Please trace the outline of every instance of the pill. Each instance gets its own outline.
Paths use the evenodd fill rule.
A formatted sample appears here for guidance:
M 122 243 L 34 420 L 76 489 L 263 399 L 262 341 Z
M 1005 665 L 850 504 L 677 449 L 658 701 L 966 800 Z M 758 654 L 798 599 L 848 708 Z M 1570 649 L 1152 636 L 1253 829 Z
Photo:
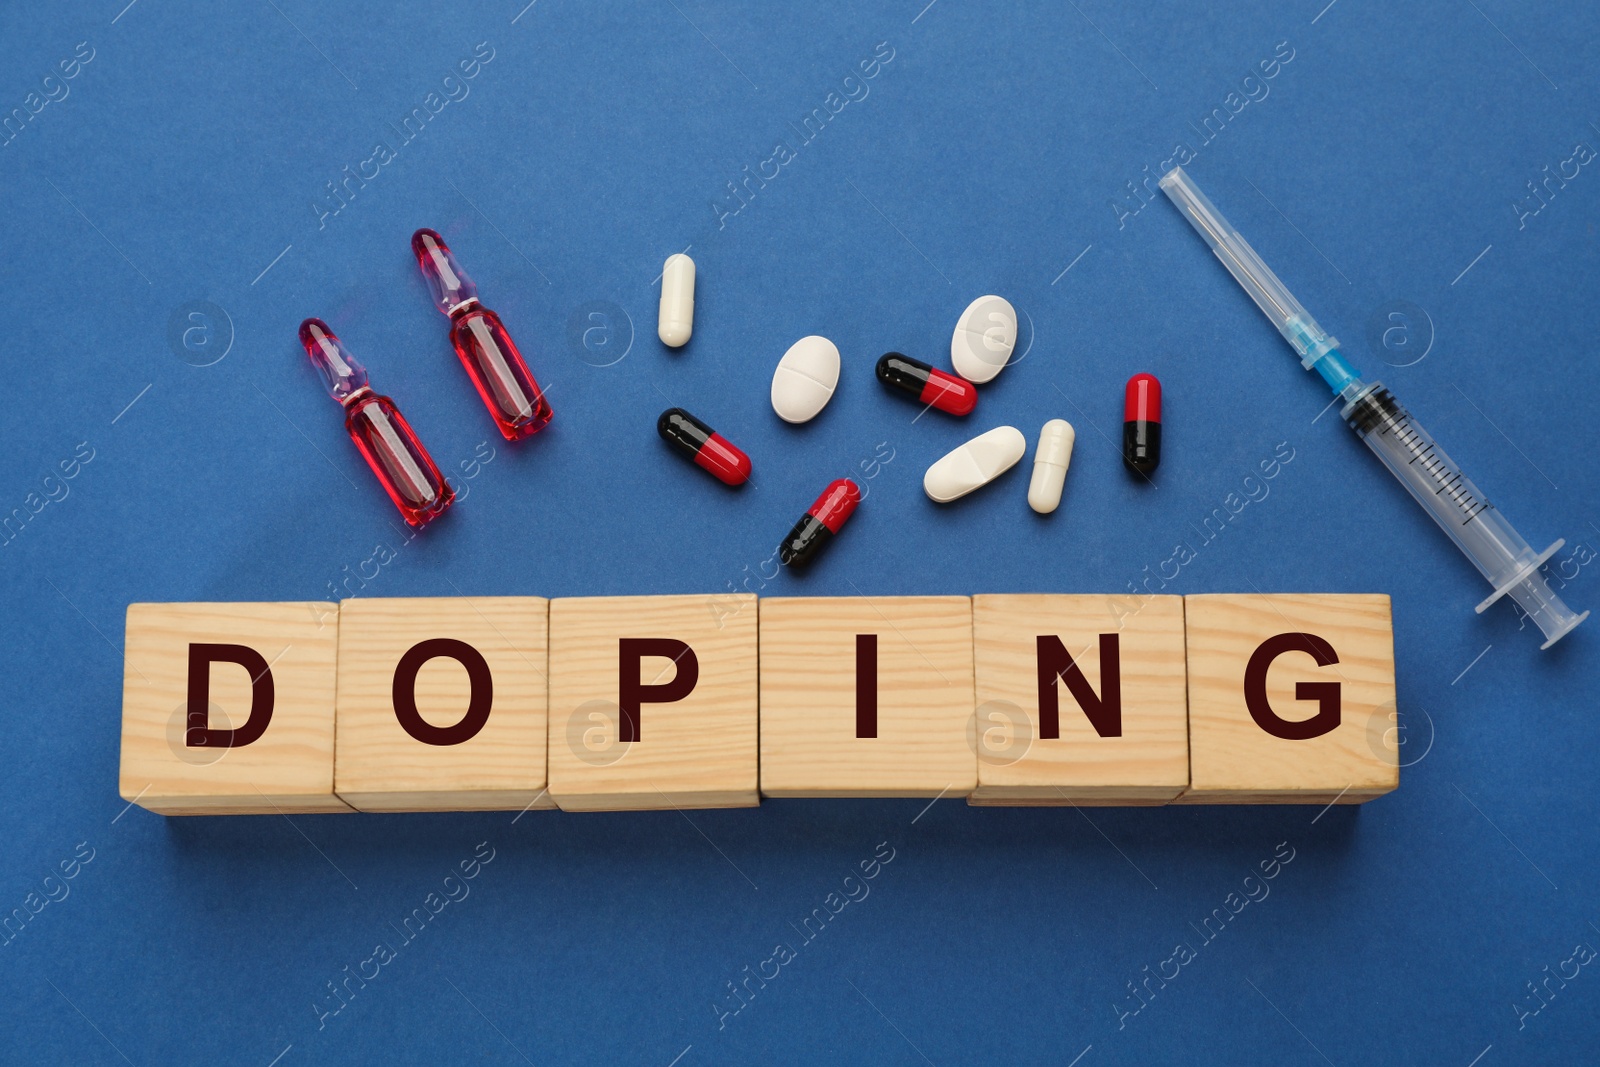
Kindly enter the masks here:
M 1001 426 L 975 437 L 935 462 L 927 471 L 924 478 L 924 490 L 930 498 L 941 503 L 953 501 L 989 483 L 1018 463 L 1026 451 L 1026 439 L 1019 429 L 1009 426 Z
M 881 357 L 876 366 L 877 377 L 884 383 L 916 397 L 921 402 L 953 415 L 964 416 L 972 411 L 977 401 L 977 391 L 971 382 L 936 369 L 927 364 L 896 352 L 890 352 Z
M 681 408 L 669 408 L 658 417 L 657 427 L 659 435 L 701 467 L 731 487 L 741 485 L 747 480 L 751 471 L 751 461 L 745 453 L 712 429 Z
M 1132 472 L 1147 476 L 1158 468 L 1161 455 L 1161 386 L 1157 378 L 1147 373 L 1139 373 L 1130 378 L 1126 385 L 1122 455 L 1125 466 Z
M 960 316 L 952 337 L 951 346 L 952 364 L 956 372 L 969 381 L 979 384 L 987 383 L 997 376 L 1011 358 L 1017 336 L 1017 316 L 1013 307 L 1005 298 L 995 295 L 986 295 L 973 301 Z
M 840 352 L 828 338 L 812 335 L 795 342 L 783 355 L 774 373 L 770 395 L 772 406 L 779 417 L 790 423 L 804 423 L 816 416 L 834 395 L 840 370 Z
M 658 320 L 658 336 L 663 343 L 671 347 L 680 347 L 688 342 L 692 333 L 696 268 L 694 261 L 684 253 L 676 253 L 665 260 L 662 276 Z
M 794 526 L 779 547 L 779 560 L 783 565 L 798 566 L 807 564 L 828 544 L 854 512 L 861 499 L 859 487 L 850 479 L 838 479 L 829 484 L 809 510 Z
M 1065 420 L 1051 419 L 1042 428 L 1034 456 L 1034 463 L 1028 494 L 1028 505 L 1038 514 L 1049 514 L 1059 506 L 1075 438 L 1074 428 Z

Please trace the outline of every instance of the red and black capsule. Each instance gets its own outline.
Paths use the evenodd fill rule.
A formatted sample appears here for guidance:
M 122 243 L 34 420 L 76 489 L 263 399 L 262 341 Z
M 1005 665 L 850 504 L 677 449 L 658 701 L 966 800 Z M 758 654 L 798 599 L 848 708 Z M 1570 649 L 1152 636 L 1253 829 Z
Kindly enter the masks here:
M 890 352 L 882 356 L 875 367 L 879 381 L 916 397 L 923 403 L 953 415 L 964 416 L 973 410 L 977 401 L 977 388 L 968 381 L 897 352 Z
M 861 499 L 859 487 L 850 479 L 839 479 L 830 483 L 805 515 L 794 526 L 778 548 L 779 561 L 786 566 L 801 566 L 811 562 L 839 531 L 854 512 Z
M 661 437 L 721 481 L 730 486 L 739 486 L 747 480 L 751 471 L 751 461 L 744 452 L 683 409 L 674 407 L 667 409 L 658 417 L 657 428 Z
M 1161 385 L 1156 377 L 1147 373 L 1139 373 L 1130 378 L 1126 384 L 1122 455 L 1125 466 L 1132 472 L 1146 476 L 1157 470 L 1161 455 Z

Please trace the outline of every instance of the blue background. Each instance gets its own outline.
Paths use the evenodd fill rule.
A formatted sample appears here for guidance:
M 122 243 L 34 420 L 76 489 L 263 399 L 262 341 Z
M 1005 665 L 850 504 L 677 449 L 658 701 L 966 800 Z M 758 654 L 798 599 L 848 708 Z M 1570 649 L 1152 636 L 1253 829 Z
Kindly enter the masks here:
M 1168 203 L 1130 192 L 1184 141 L 1199 150 L 1188 170 L 1365 371 L 1392 386 L 1538 548 L 1563 535 L 1569 603 L 1600 608 L 1595 359 L 1600 178 L 1588 164 L 1534 215 L 1526 183 L 1600 139 L 1600 8 L 1500 1 L 1185 5 L 816 4 L 310 4 L 96 0 L 0 12 L 0 114 L 11 112 L 84 40 L 94 56 L 0 152 L 5 225 L 0 511 L 32 514 L 0 552 L 3 597 L 0 911 L 19 907 L 83 841 L 94 857 L 0 954 L 5 1062 L 125 1063 L 955 1063 L 1542 1063 L 1589 1058 L 1600 1029 L 1600 977 L 1584 970 L 1533 1016 L 1529 989 L 1585 943 L 1599 947 L 1595 621 L 1548 653 L 1508 606 L 1472 614 L 1487 586 L 1324 406 L 1328 398 Z M 1139 580 L 1284 441 L 1295 458 L 1166 591 L 1380 591 L 1392 594 L 1405 769 L 1399 792 L 1360 809 L 974 810 L 953 801 L 769 802 L 761 810 L 585 816 L 558 813 L 162 819 L 116 796 L 123 612 L 130 601 L 333 599 L 346 580 L 363 595 L 621 594 L 750 590 L 772 595 L 1118 591 Z M 399 404 L 466 496 L 446 519 L 409 544 L 294 339 L 306 315 L 325 316 Z M 550 391 L 555 423 L 515 448 L 501 442 L 451 352 L 406 245 L 421 224 L 443 231 Z M 960 309 L 994 291 L 1023 312 L 1025 356 L 988 387 L 971 419 L 953 420 L 882 392 L 869 369 L 891 347 L 943 364 Z M 1073 421 L 1079 438 L 1062 510 L 1040 519 L 1025 507 L 1026 465 L 959 505 L 935 507 L 919 487 L 926 464 L 975 431 L 1014 422 L 1030 436 L 1051 416 Z M 313 1006 L 483 841 L 495 852 L 471 888 L 335 1016 Z M 773 365 L 790 342 L 817 331 L 846 357 L 839 395 L 811 425 L 780 425 L 765 398 Z M 869 499 L 812 574 L 772 576 L 771 548 L 827 480 L 855 472 Z M 714 1005 L 885 841 L 894 861 L 739 1013 L 720 1019 Z M 669 403 L 687 406 L 752 454 L 754 484 L 727 492 L 662 446 L 652 422 Z M 1122 382 L 1145 369 L 1165 382 L 1166 456 L 1152 487 L 1134 483 L 1117 460 Z M 661 260 L 688 245 L 700 269 L 694 341 L 672 353 L 653 336 Z M 1209 946 L 1192 929 L 1283 842 L 1295 858 Z M 791 130 L 882 43 L 894 56 L 808 145 Z M 494 56 L 408 144 L 392 129 L 483 42 Z M 1208 145 L 1192 129 L 1279 46 L 1293 55 Z M 1135 1015 L 1127 987 L 1183 940 L 1199 955 Z M 382 139 L 396 155 L 337 212 L 312 206 Z M 728 188 L 782 139 L 797 155 L 735 215 Z M 354 576 L 381 544 L 397 557 L 359 588 Z M 85 441 L 93 460 L 46 482 Z

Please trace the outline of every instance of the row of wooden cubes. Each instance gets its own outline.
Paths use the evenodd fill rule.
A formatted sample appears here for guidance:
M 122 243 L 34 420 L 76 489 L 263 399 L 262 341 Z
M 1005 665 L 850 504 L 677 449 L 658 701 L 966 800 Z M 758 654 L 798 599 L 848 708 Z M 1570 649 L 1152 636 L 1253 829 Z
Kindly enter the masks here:
M 965 797 L 974 805 L 1152 805 L 1170 803 L 1357 803 L 1398 786 L 1391 617 L 1387 595 L 1283 594 L 1164 596 L 997 595 L 918 597 L 762 598 L 740 595 L 573 598 L 361 598 L 342 602 L 131 604 L 127 617 L 120 785 L 122 797 L 162 814 L 233 814 L 305 811 L 600 810 L 753 806 L 765 797 Z

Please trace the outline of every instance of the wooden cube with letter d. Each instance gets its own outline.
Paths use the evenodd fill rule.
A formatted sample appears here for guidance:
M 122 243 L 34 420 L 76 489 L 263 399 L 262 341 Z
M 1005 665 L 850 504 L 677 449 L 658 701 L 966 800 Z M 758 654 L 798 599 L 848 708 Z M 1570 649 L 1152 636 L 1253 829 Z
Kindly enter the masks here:
M 1178 803 L 1361 803 L 1396 789 L 1399 778 L 1392 629 L 1389 596 L 1379 594 L 1232 594 L 1186 596 L 1190 728 L 1191 784 Z
M 135 603 L 127 611 L 119 789 L 124 799 L 161 814 L 259 814 L 350 811 L 333 791 L 335 711 L 334 702 L 339 624 L 337 605 L 315 601 L 282 603 Z

